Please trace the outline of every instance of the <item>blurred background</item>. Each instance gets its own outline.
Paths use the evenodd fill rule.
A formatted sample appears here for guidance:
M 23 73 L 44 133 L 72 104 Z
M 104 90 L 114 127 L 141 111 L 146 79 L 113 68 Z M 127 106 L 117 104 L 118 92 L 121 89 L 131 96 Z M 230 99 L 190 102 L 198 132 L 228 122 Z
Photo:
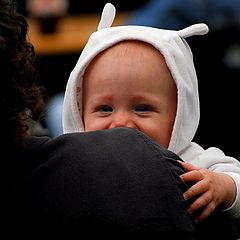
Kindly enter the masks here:
M 200 105 L 201 110 L 200 125 L 194 140 L 204 147 L 216 146 L 223 150 L 226 154 L 240 159 L 240 147 L 238 146 L 240 134 L 239 99 L 240 93 L 238 88 L 240 77 L 240 0 L 141 0 L 111 1 L 116 6 L 117 14 L 113 25 L 132 24 L 139 24 L 148 26 L 178 30 L 195 23 L 204 22 L 209 26 L 210 32 L 203 37 L 192 37 L 187 40 L 192 49 L 199 83 Z M 81 51 L 91 33 L 96 30 L 102 10 L 107 1 L 79 0 L 17 0 L 21 11 L 29 20 L 30 27 L 29 38 L 35 47 L 37 55 L 37 64 L 40 84 L 46 87 L 48 97 L 45 118 L 41 123 L 36 123 L 32 130 L 35 135 L 47 135 L 55 137 L 62 133 L 61 124 L 61 109 L 64 91 L 70 73 L 75 65 Z

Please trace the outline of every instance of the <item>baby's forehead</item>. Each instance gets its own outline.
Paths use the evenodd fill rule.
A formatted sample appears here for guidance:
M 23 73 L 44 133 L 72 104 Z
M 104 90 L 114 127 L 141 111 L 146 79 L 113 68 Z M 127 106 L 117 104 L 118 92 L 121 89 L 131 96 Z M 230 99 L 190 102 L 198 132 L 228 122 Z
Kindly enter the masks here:
M 123 57 L 140 58 L 144 56 L 148 56 L 149 57 L 155 55 L 158 59 L 160 55 L 160 57 L 163 58 L 163 56 L 159 50 L 158 50 L 152 45 L 146 42 L 137 40 L 124 40 L 113 45 L 103 51 L 100 55 L 107 55 L 110 57 Z
M 107 49 L 108 50 L 121 50 L 125 49 L 129 51 L 140 51 L 144 50 L 149 51 L 156 51 L 160 53 L 155 47 L 148 43 L 143 41 L 137 40 L 127 40 L 119 42 L 112 46 Z

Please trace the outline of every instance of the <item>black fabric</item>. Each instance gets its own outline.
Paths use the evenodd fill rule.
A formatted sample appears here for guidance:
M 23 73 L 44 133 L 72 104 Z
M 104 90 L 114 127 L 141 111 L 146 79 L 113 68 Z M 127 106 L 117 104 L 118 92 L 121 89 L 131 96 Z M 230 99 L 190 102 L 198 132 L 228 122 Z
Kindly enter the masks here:
M 225 240 L 236 239 L 234 240 L 240 239 L 240 223 L 234 221 L 228 217 L 224 215 L 224 213 L 220 211 L 216 211 L 205 220 L 195 225 L 196 226 L 197 238 L 198 239 L 210 240 L 214 239 L 221 240 Z
M 186 190 L 186 186 L 178 176 L 184 172 L 177 160 L 177 156 L 164 150 L 140 132 L 129 129 L 115 129 L 115 130 L 76 134 L 68 134 L 52 140 L 45 138 L 37 138 L 31 139 L 28 157 L 24 156 L 23 160 L 19 155 L 15 161 L 21 161 L 24 174 L 19 174 L 12 184 L 4 194 L 5 202 L 0 205 L 5 214 L 1 214 L 3 225 L 5 230 L 9 227 L 8 235 L 18 232 L 18 236 L 29 237 L 44 236 L 86 236 L 90 237 L 97 236 L 106 238 L 139 237 L 147 238 L 161 237 L 165 239 L 172 239 L 177 235 L 185 239 L 193 239 L 194 227 L 190 218 L 186 211 L 187 205 L 182 196 L 182 192 Z
M 180 157 L 162 148 L 139 131 L 124 128 L 94 132 L 67 134 L 54 139 L 44 138 L 31 138 L 28 151 L 20 154 L 9 153 L 8 160 L 11 164 L 2 165 L 1 186 L 2 193 L 0 207 L 1 231 L 2 235 L 23 237 L 31 239 L 51 237 L 64 237 L 68 239 L 90 239 L 94 238 L 115 239 L 164 239 L 168 240 L 175 239 L 187 240 L 202 239 L 213 239 L 205 235 L 208 226 L 195 225 L 186 210 L 189 203 L 183 200 L 182 193 L 189 187 L 181 181 L 180 176 L 184 171 L 180 164 L 176 161 Z M 217 237 L 221 236 L 221 229 L 216 228 L 219 226 L 218 219 L 210 220 L 213 231 L 210 232 Z M 224 221 L 220 221 L 222 225 L 226 227 Z M 226 239 L 236 239 L 235 236 Z M 198 236 L 195 235 L 196 228 Z

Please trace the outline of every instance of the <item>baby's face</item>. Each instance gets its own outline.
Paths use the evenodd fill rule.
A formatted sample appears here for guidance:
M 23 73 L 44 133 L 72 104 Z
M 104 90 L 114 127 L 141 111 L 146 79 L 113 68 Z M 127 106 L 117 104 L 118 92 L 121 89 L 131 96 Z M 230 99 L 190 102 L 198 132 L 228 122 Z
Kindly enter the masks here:
M 83 120 L 86 131 L 90 131 L 108 129 L 119 127 L 125 127 L 136 128 L 167 148 L 170 140 L 176 113 L 177 101 L 177 93 L 175 84 L 163 57 L 158 51 L 148 44 L 136 41 L 126 41 L 113 46 L 96 57 L 88 67 L 84 76 L 83 85 Z

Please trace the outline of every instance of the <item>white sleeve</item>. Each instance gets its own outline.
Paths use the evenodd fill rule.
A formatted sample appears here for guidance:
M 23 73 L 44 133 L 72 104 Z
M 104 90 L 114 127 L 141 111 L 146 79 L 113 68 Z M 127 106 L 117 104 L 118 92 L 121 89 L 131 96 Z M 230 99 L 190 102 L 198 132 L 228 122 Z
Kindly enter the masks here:
M 225 212 L 231 216 L 232 218 L 240 220 L 240 176 L 237 174 L 233 173 L 229 173 L 225 172 L 227 174 L 231 176 L 235 182 L 236 184 L 237 191 L 236 198 L 234 202 L 231 207 L 230 207 L 226 209 L 222 211 Z

